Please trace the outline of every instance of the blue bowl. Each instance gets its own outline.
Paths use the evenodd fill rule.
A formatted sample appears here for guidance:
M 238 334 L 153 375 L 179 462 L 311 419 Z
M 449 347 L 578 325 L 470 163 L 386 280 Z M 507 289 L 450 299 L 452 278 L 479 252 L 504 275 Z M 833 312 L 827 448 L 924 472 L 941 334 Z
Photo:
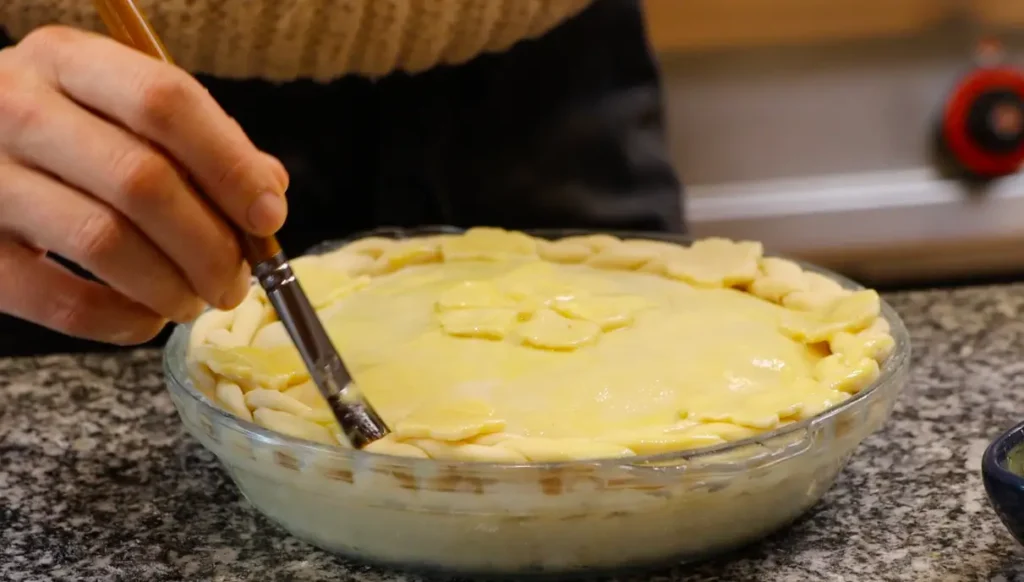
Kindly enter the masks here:
M 1019 542 L 1024 544 L 1024 477 L 1009 471 L 1009 455 L 1013 450 L 1024 442 L 1024 422 L 1010 429 L 997 438 L 987 447 L 982 460 L 982 473 L 985 489 L 991 504 L 1004 525 Z

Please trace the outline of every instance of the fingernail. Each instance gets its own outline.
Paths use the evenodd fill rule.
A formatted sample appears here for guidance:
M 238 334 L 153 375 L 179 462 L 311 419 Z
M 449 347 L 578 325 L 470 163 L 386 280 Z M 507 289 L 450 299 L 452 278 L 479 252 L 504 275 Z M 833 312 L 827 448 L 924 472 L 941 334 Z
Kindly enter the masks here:
M 245 293 L 240 293 L 235 289 L 232 290 L 224 294 L 218 302 L 218 309 L 224 311 L 228 311 L 238 306 L 245 297 Z
M 237 284 L 243 291 L 243 296 L 248 294 L 248 290 L 252 285 L 252 273 L 250 265 L 245 262 L 243 262 L 237 276 Z
M 260 195 L 250 206 L 248 210 L 248 220 L 251 231 L 255 234 L 268 236 L 280 229 L 285 220 L 287 212 L 287 203 L 283 196 L 268 192 Z
M 279 191 L 283 193 L 287 190 L 290 182 L 290 177 L 283 163 L 273 155 L 261 152 L 270 165 L 275 178 L 279 186 Z
M 123 346 L 133 346 L 142 344 L 150 340 L 158 334 L 164 327 L 167 323 L 167 320 L 160 320 L 157 327 L 148 329 L 143 328 L 127 329 L 118 330 L 112 334 L 107 343 Z
M 231 287 L 221 298 L 218 304 L 218 308 L 222 310 L 229 310 L 238 306 L 245 298 L 248 294 L 251 282 L 251 272 L 248 265 L 243 263 L 236 278 Z
M 199 317 L 205 310 L 207 306 L 205 302 L 198 298 L 194 298 L 187 303 L 179 314 L 172 320 L 178 323 L 187 323 L 192 321 Z
M 128 346 L 140 343 L 138 340 L 139 335 L 137 331 L 128 329 L 130 330 L 120 330 L 113 333 L 109 340 L 110 344 L 121 346 Z

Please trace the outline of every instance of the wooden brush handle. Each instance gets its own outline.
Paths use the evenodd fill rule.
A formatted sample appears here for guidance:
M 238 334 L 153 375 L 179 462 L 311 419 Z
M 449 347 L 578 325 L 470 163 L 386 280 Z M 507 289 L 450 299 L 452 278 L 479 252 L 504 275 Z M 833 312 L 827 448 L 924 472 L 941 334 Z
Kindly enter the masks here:
M 95 7 L 111 36 L 115 39 L 148 55 L 173 65 L 173 59 L 142 12 L 135 4 L 133 0 L 94 0 Z M 273 257 L 281 252 L 281 248 L 275 237 L 256 237 L 243 232 L 232 224 L 238 233 L 240 244 L 245 260 L 253 267 Z

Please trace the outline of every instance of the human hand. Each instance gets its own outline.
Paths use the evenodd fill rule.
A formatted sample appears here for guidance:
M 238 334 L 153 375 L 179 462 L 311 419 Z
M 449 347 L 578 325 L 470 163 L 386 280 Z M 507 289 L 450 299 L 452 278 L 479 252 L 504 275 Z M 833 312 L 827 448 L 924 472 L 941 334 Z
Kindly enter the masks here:
M 117 344 L 143 343 L 157 334 L 168 320 L 183 322 L 196 318 L 206 303 L 225 310 L 238 304 L 247 292 L 250 274 L 228 220 L 255 236 L 272 235 L 285 220 L 288 174 L 278 160 L 260 151 L 197 81 L 181 70 L 101 36 L 60 26 L 38 29 L 15 46 L 0 51 L 0 273 L 0 310 L 70 335 Z M 46 250 L 73 261 L 106 282 L 107 286 L 75 276 L 46 255 Z M 200 198 L 189 182 L 204 192 Z

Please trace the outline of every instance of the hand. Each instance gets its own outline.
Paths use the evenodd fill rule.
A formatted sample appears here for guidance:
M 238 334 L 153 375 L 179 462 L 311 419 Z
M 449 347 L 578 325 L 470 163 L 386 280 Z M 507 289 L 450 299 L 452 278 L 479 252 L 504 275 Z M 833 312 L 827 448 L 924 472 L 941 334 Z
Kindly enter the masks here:
M 183 322 L 196 318 L 206 303 L 227 310 L 244 299 L 250 275 L 227 219 L 254 235 L 271 235 L 284 223 L 288 175 L 279 161 L 259 151 L 201 85 L 185 72 L 101 36 L 59 26 L 36 30 L 17 45 L 0 53 L 0 310 L 71 335 L 118 344 L 142 343 L 157 334 L 168 320 Z M 46 250 L 77 263 L 108 284 L 103 285 L 77 277 L 46 256 Z M 206 195 L 198 196 L 190 181 Z

